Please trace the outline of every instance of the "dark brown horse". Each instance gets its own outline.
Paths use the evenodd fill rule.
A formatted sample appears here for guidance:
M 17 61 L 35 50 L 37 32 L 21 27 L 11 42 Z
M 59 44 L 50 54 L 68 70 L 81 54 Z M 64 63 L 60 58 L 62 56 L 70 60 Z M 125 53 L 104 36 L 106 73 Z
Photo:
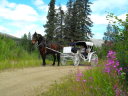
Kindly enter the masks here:
M 38 34 L 35 32 L 32 37 L 32 42 L 34 45 L 37 41 L 38 43 L 38 48 L 43 61 L 42 65 L 46 66 L 44 65 L 46 65 L 45 58 L 46 60 L 46 55 L 48 54 L 52 54 L 54 59 L 53 61 L 53 65 L 55 65 L 56 58 L 57 56 L 58 65 L 59 67 L 60 59 L 60 53 L 58 53 L 60 50 L 60 46 L 58 44 L 52 43 L 47 42 L 45 38 L 40 34 Z

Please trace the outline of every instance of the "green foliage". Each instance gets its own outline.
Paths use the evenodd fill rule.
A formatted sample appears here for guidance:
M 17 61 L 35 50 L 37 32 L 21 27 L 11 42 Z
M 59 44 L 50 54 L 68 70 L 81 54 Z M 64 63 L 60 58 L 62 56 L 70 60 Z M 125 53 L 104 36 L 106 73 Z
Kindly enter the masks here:
M 47 40 L 52 40 L 50 41 L 54 40 L 54 38 L 55 32 L 54 34 L 56 20 L 55 17 L 55 0 L 51 0 L 49 4 L 49 8 L 48 12 L 47 19 L 48 20 L 46 24 L 44 25 L 46 34 Z
M 92 22 L 89 16 L 91 12 L 90 5 L 91 3 L 87 0 L 79 0 L 73 1 L 75 0 L 69 0 L 69 2 L 67 4 L 67 11 L 65 12 L 59 7 L 60 8 L 55 10 L 55 0 L 51 0 L 49 4 L 49 8 L 47 18 L 48 21 L 47 22 L 44 26 L 45 28 L 46 36 L 47 40 L 53 41 L 57 41 L 62 44 L 64 44 L 68 42 L 68 41 L 72 39 L 73 40 L 85 40 L 89 39 L 92 35 L 90 27 L 92 27 Z
M 26 34 L 24 34 L 24 35 L 19 42 L 19 46 L 23 48 L 25 50 L 30 53 L 35 49 L 35 47 L 31 42 L 31 33 L 29 31 L 28 35 Z
M 106 52 L 106 51 L 103 50 L 103 47 L 94 47 L 94 51 L 95 49 L 97 56 L 98 54 L 98 58 L 102 59 L 105 58 L 106 54 L 105 56 Z
M 55 34 L 55 41 L 59 42 L 60 44 L 64 44 L 64 12 L 61 7 L 61 6 L 57 9 L 58 11 L 56 13 L 56 20 L 55 27 L 56 25 Z
M 7 60 L 0 62 L 0 71 L 7 70 L 7 69 L 11 69 L 12 70 L 13 69 L 20 68 L 33 67 L 40 66 L 42 62 L 41 60 L 37 59 L 31 60 L 33 59 L 27 60 L 22 60 L 24 59 L 20 60 L 22 59 L 18 60 L 19 59 L 15 60 Z
M 30 55 L 27 50 L 28 42 L 27 44 L 19 43 L 23 41 L 22 40 L 20 41 L 15 41 L 10 38 L 8 38 L 4 36 L 0 36 L 0 45 L 1 43 L 0 50 L 0 60 L 12 60 L 21 59 L 25 59 L 36 58 L 38 53 L 36 52 L 37 51 L 33 52 L 34 53 Z M 26 40 L 25 40 L 24 43 L 28 41 Z
M 65 32 L 64 30 L 65 36 L 65 40 L 69 41 L 69 40 L 73 39 L 74 40 L 85 40 L 89 39 L 89 36 L 91 36 L 91 32 L 90 27 L 92 27 L 92 22 L 89 17 L 91 11 L 90 9 L 90 5 L 91 3 L 87 1 L 89 0 L 80 0 L 72 1 L 74 0 L 69 0 L 69 2 L 67 4 L 67 9 L 68 9 L 66 13 L 65 20 L 65 30 L 64 28 Z
M 118 29 L 110 24 L 108 24 L 107 29 L 107 30 L 104 34 L 103 40 L 112 41 L 114 42 L 116 39 L 116 37 L 114 36 L 118 35 L 119 31 L 118 33 Z
M 128 14 L 126 14 L 126 19 L 124 21 L 120 19 L 116 16 L 113 15 L 115 14 L 110 14 L 109 13 L 108 18 L 113 25 L 115 27 L 119 30 L 119 34 L 118 34 L 115 36 L 116 40 L 113 50 L 115 50 L 117 53 L 117 57 L 120 63 L 120 66 L 123 67 L 123 70 L 126 74 L 126 78 L 128 81 L 128 50 L 127 52 L 128 46 Z M 114 19 L 116 20 L 113 20 Z
M 106 56 L 108 51 L 111 50 L 111 47 L 109 46 L 110 47 L 103 45 L 100 47 L 94 47 L 94 51 L 95 49 L 97 56 L 98 54 L 98 58 L 102 60 L 106 60 Z

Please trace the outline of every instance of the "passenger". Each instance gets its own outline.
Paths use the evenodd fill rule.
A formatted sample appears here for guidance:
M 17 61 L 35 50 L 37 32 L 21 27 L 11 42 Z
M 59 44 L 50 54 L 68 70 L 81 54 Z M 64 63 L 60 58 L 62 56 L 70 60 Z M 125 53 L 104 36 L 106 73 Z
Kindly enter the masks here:
M 75 43 L 73 39 L 71 39 L 71 43 L 70 41 L 69 46 L 70 46 L 74 47 L 75 45 Z
M 73 39 L 71 39 L 71 43 L 70 41 L 69 46 L 73 46 L 72 47 L 71 51 L 74 53 L 77 53 L 77 48 L 75 47 L 75 43 Z

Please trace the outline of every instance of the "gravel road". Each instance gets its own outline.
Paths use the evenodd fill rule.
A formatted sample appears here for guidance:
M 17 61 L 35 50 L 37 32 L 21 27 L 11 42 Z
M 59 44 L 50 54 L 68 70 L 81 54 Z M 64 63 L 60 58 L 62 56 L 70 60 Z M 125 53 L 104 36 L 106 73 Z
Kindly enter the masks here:
M 70 71 L 76 71 L 78 67 L 72 66 L 59 66 L 61 67 L 53 66 L 55 67 L 49 66 L 45 66 L 47 67 L 41 67 L 29 68 L 19 69 L 11 70 L 0 72 L 0 96 L 35 96 L 40 93 L 47 90 L 50 86 L 50 85 L 55 83 L 55 81 L 60 81 L 62 78 L 70 73 Z M 80 66 L 79 68 L 82 70 L 86 70 L 90 68 L 91 67 L 85 66 Z

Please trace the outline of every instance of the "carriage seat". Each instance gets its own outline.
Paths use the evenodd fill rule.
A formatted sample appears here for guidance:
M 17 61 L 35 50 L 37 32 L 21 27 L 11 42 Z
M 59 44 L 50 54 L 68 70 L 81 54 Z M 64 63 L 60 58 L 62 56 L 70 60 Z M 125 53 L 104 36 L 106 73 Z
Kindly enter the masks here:
M 68 47 L 64 47 L 63 49 L 63 53 L 78 53 L 76 52 L 80 49 L 75 47 L 69 46 Z
M 66 47 L 63 48 L 63 53 L 72 53 L 71 49 L 72 51 L 72 47 L 70 46 Z

